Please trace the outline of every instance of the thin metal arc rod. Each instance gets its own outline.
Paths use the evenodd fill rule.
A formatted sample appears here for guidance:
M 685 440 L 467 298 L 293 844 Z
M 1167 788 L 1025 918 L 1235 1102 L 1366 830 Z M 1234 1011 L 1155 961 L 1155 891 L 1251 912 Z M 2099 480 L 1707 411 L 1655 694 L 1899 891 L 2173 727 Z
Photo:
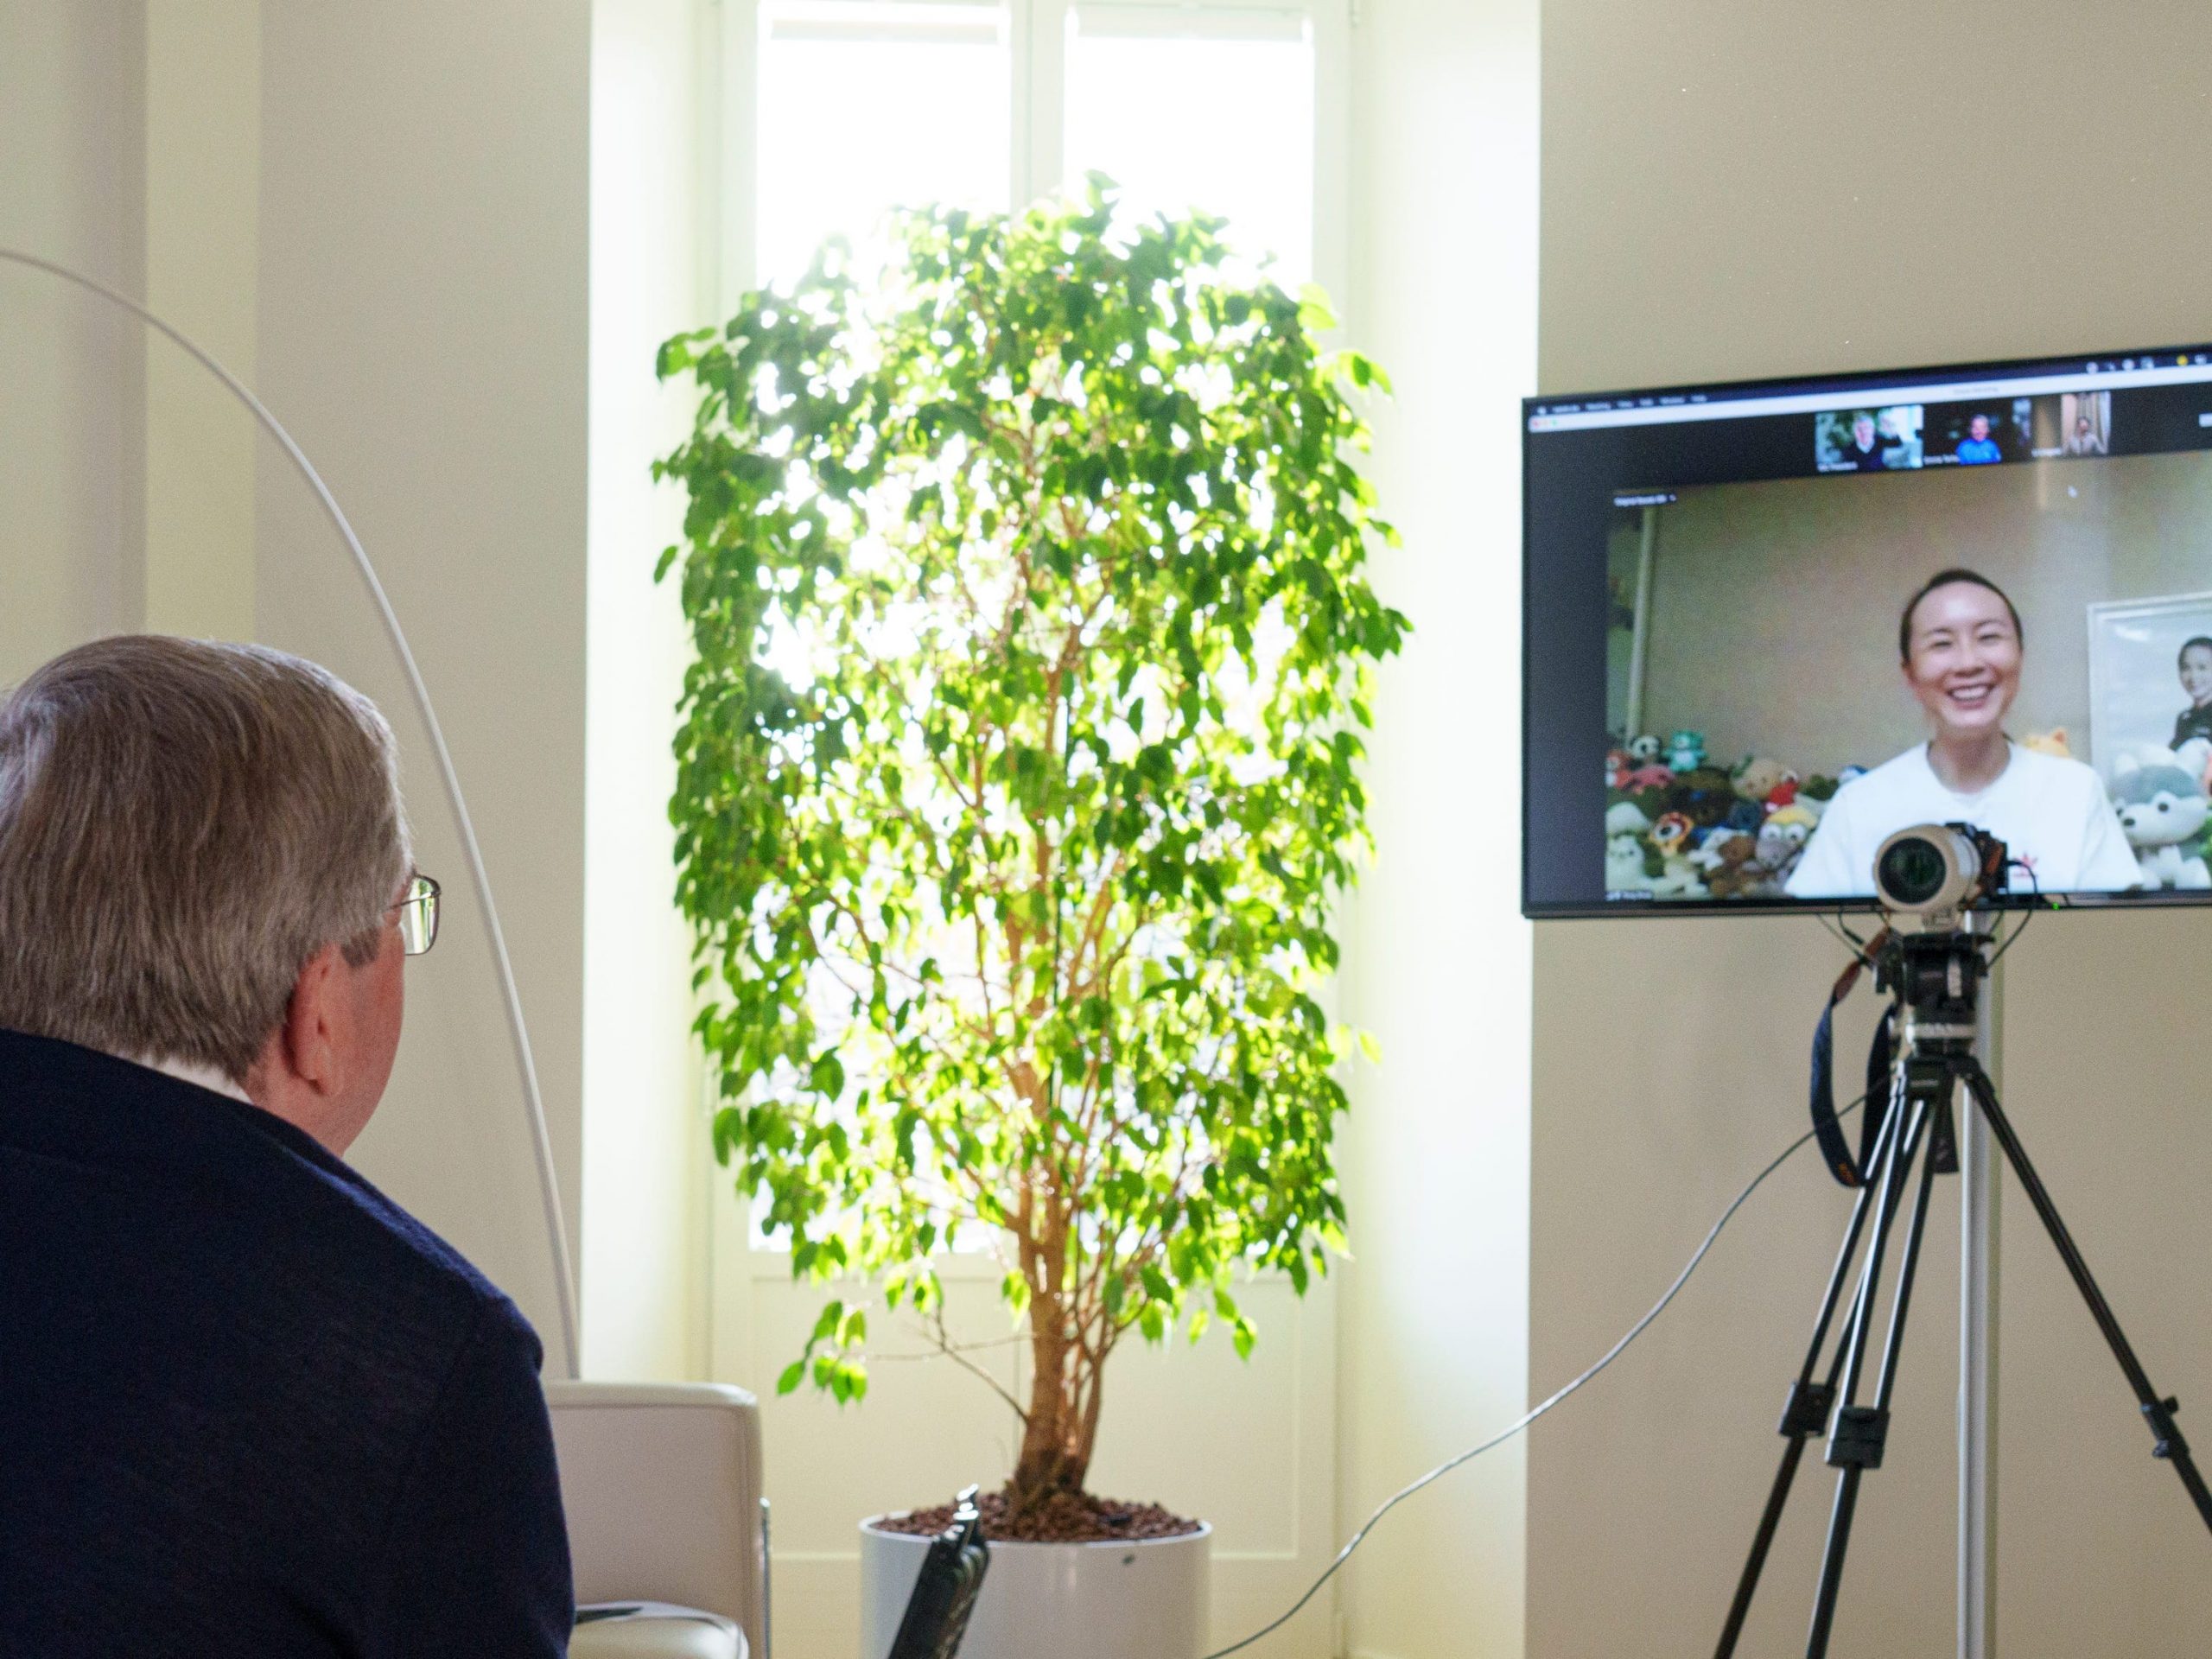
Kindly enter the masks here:
M 502 990 L 512 1046 L 521 1078 L 550 1249 L 553 1257 L 563 1357 L 571 1378 L 581 1374 L 572 1266 L 539 1085 L 513 971 L 478 841 L 452 759 L 411 648 L 366 551 L 326 483 L 289 433 L 250 389 L 206 349 L 134 299 L 61 264 L 0 245 L 0 259 L 46 272 L 123 308 L 175 343 L 213 375 L 281 447 L 309 486 L 346 546 L 404 671 L 412 700 L 429 733 L 442 784 L 457 823 Z

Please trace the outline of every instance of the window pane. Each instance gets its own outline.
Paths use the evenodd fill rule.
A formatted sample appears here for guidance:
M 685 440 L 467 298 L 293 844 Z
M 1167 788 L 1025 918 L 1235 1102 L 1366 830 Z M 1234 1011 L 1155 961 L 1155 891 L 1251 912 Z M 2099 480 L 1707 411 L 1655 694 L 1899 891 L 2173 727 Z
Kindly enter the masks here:
M 756 281 L 787 280 L 802 273 L 825 238 L 841 232 L 859 245 L 876 230 L 887 208 L 941 202 L 995 211 L 1007 207 L 1011 131 L 1008 31 L 1003 6 L 785 2 L 762 7 L 756 189 Z
M 1141 214 L 1198 209 L 1229 219 L 1228 238 L 1247 257 L 1275 255 L 1274 279 L 1292 289 L 1310 279 L 1313 265 L 1314 55 L 1310 28 L 1302 15 L 1217 8 L 1160 9 L 1096 5 L 1077 10 L 1068 41 L 1065 149 L 1069 180 L 1103 171 L 1121 184 L 1126 207 Z

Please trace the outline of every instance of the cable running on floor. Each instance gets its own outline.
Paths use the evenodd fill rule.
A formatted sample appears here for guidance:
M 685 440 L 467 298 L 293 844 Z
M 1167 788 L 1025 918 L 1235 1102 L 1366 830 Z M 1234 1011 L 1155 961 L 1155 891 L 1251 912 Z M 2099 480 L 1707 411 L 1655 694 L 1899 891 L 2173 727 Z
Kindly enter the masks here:
M 1758 1173 L 1725 1209 L 1691 1258 L 1657 1302 L 1594 1364 L 1496 1435 L 1432 1468 L 1380 1505 L 1352 1535 L 1327 1567 L 1289 1609 L 1269 1624 L 1236 1643 L 1206 1655 L 1205 1659 L 1223 1659 L 1249 1647 L 1281 1628 L 1302 1611 L 1352 1555 L 1382 1517 L 1401 1503 L 1464 1464 L 1512 1440 L 1601 1373 L 1649 1326 L 1678 1295 L 1732 1217 L 1758 1187 L 1815 1136 L 1810 1129 L 1800 1136 Z M 1866 1098 L 1863 1095 L 1836 1112 L 1839 1121 L 1859 1109 Z

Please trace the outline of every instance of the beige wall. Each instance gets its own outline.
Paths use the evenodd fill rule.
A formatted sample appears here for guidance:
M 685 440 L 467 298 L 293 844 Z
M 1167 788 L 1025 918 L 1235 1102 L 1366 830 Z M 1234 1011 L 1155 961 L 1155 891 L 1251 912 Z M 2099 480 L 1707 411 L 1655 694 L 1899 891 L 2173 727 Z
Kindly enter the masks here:
M 1898 674 L 1895 632 L 1902 601 L 1936 570 L 1957 564 L 1979 571 L 2004 587 L 2020 611 L 2027 646 L 2020 692 L 2007 725 L 2016 736 L 2065 726 L 2076 757 L 2089 759 L 2088 604 L 2205 591 L 2212 581 L 2212 470 L 2196 455 L 2152 455 L 2031 467 L 1960 467 L 1871 477 L 1796 479 L 1691 489 L 1657 512 L 1645 708 L 1647 729 L 1699 728 L 1725 765 L 1756 751 L 1810 773 L 1878 764 L 1927 735 L 1923 716 Z M 2187 702 L 2176 683 L 2173 709 Z
M 1941 8 L 1884 3 L 1823 11 L 1726 0 L 1685 10 L 1606 0 L 1553 0 L 1545 15 L 1541 381 L 1549 391 L 1982 358 L 2199 338 L 2208 328 L 2196 277 L 2212 252 L 2202 111 L 2212 96 L 2212 17 L 2197 6 Z M 1530 1386 L 1542 1393 L 1582 1368 L 1662 1289 L 1726 1198 L 1801 1126 L 1805 1040 L 1838 953 L 1812 921 L 1648 919 L 1537 929 Z M 1781 1443 L 1772 1430 L 1845 1207 L 1809 1165 L 1770 1183 L 1652 1336 L 1529 1443 L 1528 1651 L 1531 1659 L 1709 1649 Z M 2014 1113 L 2157 1381 L 2187 1400 L 2212 1377 L 2212 1237 L 2201 1203 L 2212 1168 L 2184 1033 L 2212 990 L 2199 916 L 2049 916 L 2007 961 L 2002 1068 Z M 2006 1659 L 2192 1652 L 2212 1620 L 2206 1541 L 2015 1192 L 2004 1207 L 1997 1642 Z M 1869 1477 L 1834 1652 L 1876 1656 L 1949 1649 L 1955 1192 L 1942 1193 L 1886 1468 Z M 1777 1555 L 1747 1653 L 1800 1646 L 1828 1480 L 1815 1465 Z M 2095 145 L 2036 143 L 2037 122 L 2086 108 L 2101 111 Z M 1991 272 L 1972 305 L 1949 299 L 1948 272 Z
M 256 385 L 261 84 L 259 0 L 145 0 L 145 267 L 142 281 L 128 285 L 156 313 L 212 353 L 249 386 Z M 146 626 L 194 637 L 251 639 L 255 628 L 253 548 L 257 457 L 264 440 L 247 410 L 201 365 L 168 341 L 149 334 L 146 348 Z
M 517 0 L 456 7 L 415 0 L 263 9 L 257 346 L 261 391 L 321 467 L 378 566 L 439 709 L 496 888 L 534 1047 L 571 1238 L 579 1215 L 582 991 L 584 636 L 589 4 L 587 0 Z M 259 470 L 256 596 L 262 637 L 324 661 L 378 699 L 400 734 L 422 866 L 447 882 L 449 931 L 410 974 L 408 1031 L 393 1085 L 355 1160 L 518 1299 L 561 1369 L 551 1274 L 524 1119 L 486 940 L 456 838 L 389 648 L 337 542 L 297 480 L 266 464 Z
M 1344 1535 L 1407 1481 L 1517 1416 L 1527 1387 L 1529 928 L 1517 914 L 1518 829 L 1510 773 L 1519 690 L 1517 401 L 1534 377 L 1537 7 L 1534 0 L 1363 0 L 1352 30 L 1352 275 L 1346 332 L 1393 376 L 1396 397 L 1376 405 L 1373 478 L 1404 546 L 1376 550 L 1376 585 L 1415 626 L 1406 652 L 1382 676 L 1369 771 L 1377 855 L 1349 909 L 1344 1013 L 1378 1039 L 1380 1063 L 1354 1067 L 1341 1155 L 1354 1259 L 1344 1268 L 1339 1348 L 1339 1518 Z M 1514 1443 L 1451 1476 L 1392 1514 L 1354 1560 L 1342 1591 L 1344 1652 L 1401 1659 L 1518 1655 L 1522 1643 L 1522 1447 Z
M 137 626 L 143 614 L 144 353 L 139 324 L 43 272 L 0 265 L 0 683 L 7 683 L 58 651 L 98 633 Z M 80 6 L 54 0 L 8 0 L 0 5 L 0 245 L 65 263 L 107 284 L 137 291 L 144 265 L 143 8 L 136 4 Z

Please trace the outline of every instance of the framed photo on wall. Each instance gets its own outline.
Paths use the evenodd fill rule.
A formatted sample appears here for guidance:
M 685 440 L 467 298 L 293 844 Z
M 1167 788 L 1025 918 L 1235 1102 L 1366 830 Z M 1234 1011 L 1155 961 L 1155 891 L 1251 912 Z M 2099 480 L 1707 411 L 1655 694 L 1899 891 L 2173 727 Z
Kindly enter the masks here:
M 2212 735 L 2212 650 L 2201 645 L 2184 654 L 2191 641 L 2212 641 L 2212 592 L 2092 604 L 2088 606 L 2091 763 L 2110 785 L 2120 759 L 2149 749 L 2170 748 L 2190 735 Z

